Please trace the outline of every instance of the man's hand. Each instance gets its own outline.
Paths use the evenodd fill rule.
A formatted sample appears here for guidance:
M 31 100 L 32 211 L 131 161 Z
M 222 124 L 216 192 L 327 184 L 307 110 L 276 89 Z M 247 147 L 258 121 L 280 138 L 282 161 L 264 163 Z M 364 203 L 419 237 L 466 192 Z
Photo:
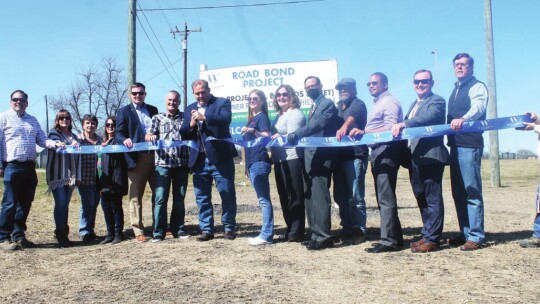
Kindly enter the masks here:
M 461 129 L 463 124 L 466 121 L 462 118 L 456 118 L 458 119 L 453 119 L 450 124 L 451 129 L 455 131 L 457 131 Z
M 336 140 L 340 142 L 342 137 L 347 135 L 347 128 L 344 126 L 342 126 L 336 133 Z
M 358 128 L 354 128 L 349 132 L 349 136 L 353 137 L 358 135 L 362 135 L 366 133 L 365 130 L 362 130 Z
M 133 147 L 133 144 L 131 139 L 129 138 L 128 138 L 123 141 L 123 145 L 130 149 Z
M 402 122 L 393 125 L 391 130 L 392 132 L 393 137 L 397 137 L 399 136 L 402 129 L 405 128 L 405 124 Z
M 296 145 L 298 143 L 298 139 L 299 139 L 297 134 L 293 133 L 291 133 L 287 135 L 287 143 L 290 145 Z

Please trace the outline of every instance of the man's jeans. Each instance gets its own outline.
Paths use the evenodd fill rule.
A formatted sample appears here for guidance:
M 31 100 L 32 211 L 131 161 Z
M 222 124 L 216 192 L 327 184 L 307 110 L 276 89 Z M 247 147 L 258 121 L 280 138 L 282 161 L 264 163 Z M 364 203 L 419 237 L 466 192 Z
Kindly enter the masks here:
M 17 241 L 25 237 L 25 232 L 27 228 L 26 223 L 34 196 L 38 180 L 35 171 L 35 164 L 32 162 L 12 162 L 7 165 L 4 171 L 4 192 L 0 212 L 0 242 L 11 240 Z
M 193 181 L 194 191 L 196 198 L 196 202 L 199 208 L 199 225 L 201 232 L 205 233 L 214 234 L 214 223 L 212 199 L 211 195 L 212 191 L 211 187 L 214 179 L 222 201 L 222 222 L 225 232 L 234 231 L 236 224 L 236 213 L 237 209 L 236 196 L 234 182 L 234 178 L 235 170 L 233 158 L 214 164 L 210 164 L 204 154 L 201 154 L 192 169 L 193 173 Z
M 539 184 L 537 189 L 536 204 L 536 215 L 534 223 L 533 232 L 533 236 L 537 238 L 540 238 L 540 184 Z
M 450 168 L 452 193 L 456 208 L 460 230 L 466 240 L 472 241 L 476 243 L 480 243 L 485 239 L 484 222 L 484 205 L 482 193 L 482 184 L 480 168 L 481 168 L 481 159 L 483 152 L 483 148 L 466 148 L 453 146 L 450 152 Z
M 154 214 L 154 229 L 153 236 L 164 239 L 167 227 L 167 204 L 169 197 L 170 188 L 172 182 L 172 193 L 173 199 L 170 220 L 170 229 L 174 237 L 177 237 L 179 233 L 184 232 L 185 207 L 184 202 L 188 180 L 188 168 L 184 167 L 170 168 L 166 167 L 156 166 L 156 186 L 155 190 L 156 196 Z
M 65 185 L 66 186 L 60 186 L 52 190 L 53 197 L 55 202 L 54 211 L 54 218 L 57 232 L 67 232 L 68 228 L 68 221 L 69 205 L 73 191 L 73 187 Z
M 273 226 L 274 224 L 273 209 L 270 196 L 269 177 L 271 169 L 271 164 L 264 161 L 258 161 L 249 166 L 249 178 L 255 190 L 262 212 L 262 224 L 261 231 L 258 237 L 266 241 L 271 242 L 273 239 Z
M 334 186 L 334 199 L 339 206 L 339 212 L 341 220 L 341 224 L 344 230 L 349 232 L 356 229 L 360 229 L 364 233 L 366 228 L 366 214 L 365 191 L 365 176 L 367 168 L 367 157 L 339 161 L 339 165 L 334 172 L 333 176 Z
M 80 237 L 87 235 L 95 234 L 94 230 L 97 210 L 99 204 L 100 198 L 100 194 L 98 188 L 94 185 L 82 185 L 78 186 L 78 190 L 80 197 L 81 202 L 80 215 L 79 233 Z

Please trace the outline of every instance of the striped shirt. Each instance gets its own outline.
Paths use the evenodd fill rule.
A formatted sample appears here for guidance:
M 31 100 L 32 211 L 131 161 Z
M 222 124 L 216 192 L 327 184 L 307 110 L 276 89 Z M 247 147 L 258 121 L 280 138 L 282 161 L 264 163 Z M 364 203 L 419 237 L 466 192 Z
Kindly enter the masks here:
M 1 160 L 4 162 L 18 161 L 22 162 L 27 161 L 35 161 L 36 155 L 36 144 L 44 148 L 55 148 L 55 141 L 48 139 L 45 133 L 41 128 L 36 118 L 26 113 L 20 116 L 12 109 L 8 111 L 0 114 L 0 148 Z
M 147 133 L 156 135 L 158 140 L 182 140 L 180 133 L 180 129 L 183 119 L 183 112 L 178 111 L 178 113 L 174 115 L 166 113 L 161 113 L 153 116 L 151 126 Z M 188 166 L 189 152 L 189 148 L 185 146 L 182 146 L 178 148 L 169 148 L 157 150 L 155 154 L 155 166 L 174 168 L 182 166 Z

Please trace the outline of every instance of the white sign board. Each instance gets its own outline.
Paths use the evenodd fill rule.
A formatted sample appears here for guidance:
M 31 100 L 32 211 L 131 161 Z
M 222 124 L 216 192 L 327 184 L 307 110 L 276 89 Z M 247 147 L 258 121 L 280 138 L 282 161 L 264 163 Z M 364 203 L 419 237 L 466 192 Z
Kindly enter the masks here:
M 321 61 L 299 62 L 266 64 L 232 67 L 210 70 L 200 71 L 200 78 L 208 81 L 212 95 L 220 97 L 226 97 L 232 101 L 232 113 L 231 134 L 235 137 L 239 137 L 241 127 L 246 126 L 247 119 L 248 104 L 247 100 L 249 92 L 254 89 L 262 90 L 266 93 L 271 121 L 275 115 L 274 106 L 274 94 L 277 88 L 283 84 L 291 85 L 296 91 L 305 113 L 310 109 L 311 101 L 304 89 L 304 79 L 309 76 L 318 76 L 323 84 L 323 95 L 337 102 L 339 95 L 335 88 L 338 81 L 337 60 Z

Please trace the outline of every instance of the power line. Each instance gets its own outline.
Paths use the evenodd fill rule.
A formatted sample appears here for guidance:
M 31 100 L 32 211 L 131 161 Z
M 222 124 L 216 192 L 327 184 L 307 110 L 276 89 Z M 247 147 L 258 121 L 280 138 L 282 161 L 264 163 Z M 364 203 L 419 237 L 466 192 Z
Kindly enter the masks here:
M 169 66 L 164 69 L 148 79 L 144 81 L 144 83 L 148 82 L 152 80 L 163 73 L 163 72 L 167 71 L 167 70 L 175 65 L 183 59 L 183 56 L 181 57 L 172 63 L 173 64 Z
M 232 5 L 214 6 L 191 7 L 171 8 L 144 9 L 139 9 L 142 11 L 152 11 L 173 10 L 186 10 L 209 9 L 231 8 L 244 7 L 257 7 L 277 5 L 299 4 L 303 3 L 318 2 L 322 2 L 327 0 L 297 0 L 299 1 L 276 2 L 269 3 L 249 4 Z
M 141 26 L 142 29 L 149 41 L 157 56 L 171 78 L 178 87 L 182 86 L 178 84 L 170 72 L 168 68 L 164 62 L 159 54 L 159 53 L 156 48 L 152 42 L 141 21 L 138 16 L 137 14 L 136 16 L 137 20 Z
M 150 23 L 144 12 L 142 12 L 144 17 L 150 28 L 157 42 L 169 64 L 170 66 L 171 64 L 171 62 L 164 49 Z M 173 68 L 173 73 L 178 77 L 176 78 L 181 79 L 174 69 Z M 141 8 L 140 4 L 138 2 L 139 8 Z

